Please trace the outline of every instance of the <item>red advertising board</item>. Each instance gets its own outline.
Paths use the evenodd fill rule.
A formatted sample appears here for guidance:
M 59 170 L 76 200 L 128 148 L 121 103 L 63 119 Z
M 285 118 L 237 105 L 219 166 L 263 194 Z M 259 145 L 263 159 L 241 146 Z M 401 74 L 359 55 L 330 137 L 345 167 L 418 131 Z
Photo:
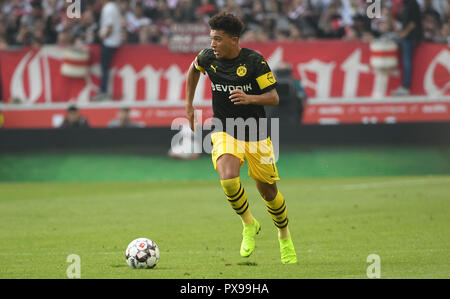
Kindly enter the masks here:
M 82 77 L 69 77 L 61 72 L 63 64 L 68 62 L 63 49 L 56 46 L 45 46 L 39 49 L 29 48 L 17 51 L 0 51 L 0 80 L 3 102 L 0 107 L 4 115 L 6 128 L 22 128 L 35 127 L 50 128 L 58 125 L 69 103 L 75 103 L 93 126 L 103 127 L 116 116 L 117 110 L 124 106 L 130 107 L 132 120 L 147 126 L 170 126 L 173 119 L 184 116 L 185 74 L 195 54 L 172 53 L 165 47 L 150 45 L 128 45 L 120 48 L 113 60 L 110 76 L 110 87 L 113 101 L 96 103 L 91 100 L 97 91 L 100 81 L 99 48 L 93 45 L 89 50 L 89 60 L 81 65 L 88 64 L 87 74 Z M 252 43 L 242 45 L 260 51 L 266 58 L 273 70 L 284 61 L 292 64 L 294 76 L 300 79 L 309 97 L 303 119 L 303 123 L 318 124 L 435 121 L 450 121 L 450 47 L 442 44 L 423 43 L 418 47 L 414 57 L 411 97 L 392 97 L 391 92 L 401 84 L 401 69 L 390 72 L 379 72 L 373 69 L 370 63 L 371 52 L 368 44 L 360 42 L 346 42 L 338 40 L 291 43 Z M 204 112 L 204 116 L 211 117 L 211 94 L 209 78 L 201 76 L 197 90 L 194 104 Z M 73 65 L 81 64 L 74 60 Z

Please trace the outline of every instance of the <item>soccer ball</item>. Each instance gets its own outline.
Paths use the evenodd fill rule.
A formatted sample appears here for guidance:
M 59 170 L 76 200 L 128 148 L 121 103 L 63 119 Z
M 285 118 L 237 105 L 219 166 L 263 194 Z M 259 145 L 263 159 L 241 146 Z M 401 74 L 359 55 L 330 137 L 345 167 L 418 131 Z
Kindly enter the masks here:
M 144 238 L 139 238 L 132 241 L 128 246 L 126 250 L 126 261 L 129 266 L 133 268 L 148 269 L 154 268 L 157 264 L 159 260 L 159 249 L 156 243 L 150 239 Z

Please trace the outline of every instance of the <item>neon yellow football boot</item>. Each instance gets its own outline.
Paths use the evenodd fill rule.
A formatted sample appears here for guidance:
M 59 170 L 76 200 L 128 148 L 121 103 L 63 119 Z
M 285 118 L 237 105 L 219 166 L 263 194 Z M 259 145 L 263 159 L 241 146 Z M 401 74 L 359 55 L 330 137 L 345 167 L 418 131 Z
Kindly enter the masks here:
M 243 257 L 248 257 L 251 255 L 255 248 L 255 237 L 259 232 L 261 229 L 259 222 L 254 218 L 253 219 L 253 224 L 249 225 L 242 224 L 244 228 L 242 234 L 243 237 L 240 249 L 240 255 Z
M 282 264 L 292 264 L 297 263 L 297 257 L 293 243 L 291 238 L 290 235 L 288 239 L 279 239 L 281 259 Z

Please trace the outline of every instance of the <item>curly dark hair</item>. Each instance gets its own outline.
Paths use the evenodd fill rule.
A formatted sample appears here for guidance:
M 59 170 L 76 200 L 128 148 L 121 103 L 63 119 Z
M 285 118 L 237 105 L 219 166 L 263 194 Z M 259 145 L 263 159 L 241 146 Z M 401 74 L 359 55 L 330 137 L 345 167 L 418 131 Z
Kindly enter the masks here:
M 244 25 L 241 20 L 237 17 L 230 13 L 224 12 L 215 15 L 208 21 L 209 25 L 212 30 L 222 30 L 232 36 L 235 37 L 235 36 L 240 37 L 244 27 Z

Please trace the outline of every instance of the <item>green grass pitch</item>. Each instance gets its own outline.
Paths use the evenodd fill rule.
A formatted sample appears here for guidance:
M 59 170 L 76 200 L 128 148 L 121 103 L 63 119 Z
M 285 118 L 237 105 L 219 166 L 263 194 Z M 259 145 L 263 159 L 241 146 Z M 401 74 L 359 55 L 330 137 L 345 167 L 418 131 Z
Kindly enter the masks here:
M 366 278 L 368 254 L 377 254 L 380 258 L 381 278 L 450 278 L 450 176 L 392 176 L 336 178 L 290 178 L 281 180 L 278 185 L 286 198 L 291 231 L 299 259 L 297 265 L 281 265 L 276 230 L 252 181 L 248 179 L 243 180 L 254 216 L 261 222 L 262 230 L 256 241 L 256 249 L 252 256 L 246 259 L 240 257 L 241 225 L 239 218 L 227 203 L 217 180 L 157 182 L 112 182 L 0 183 L 0 278 L 66 278 L 66 271 L 70 264 L 66 260 L 69 254 L 78 254 L 81 259 L 81 278 L 323 278 Z M 147 270 L 132 269 L 126 265 L 124 254 L 128 242 L 139 237 L 148 237 L 158 243 L 161 253 L 160 260 L 155 269 Z

